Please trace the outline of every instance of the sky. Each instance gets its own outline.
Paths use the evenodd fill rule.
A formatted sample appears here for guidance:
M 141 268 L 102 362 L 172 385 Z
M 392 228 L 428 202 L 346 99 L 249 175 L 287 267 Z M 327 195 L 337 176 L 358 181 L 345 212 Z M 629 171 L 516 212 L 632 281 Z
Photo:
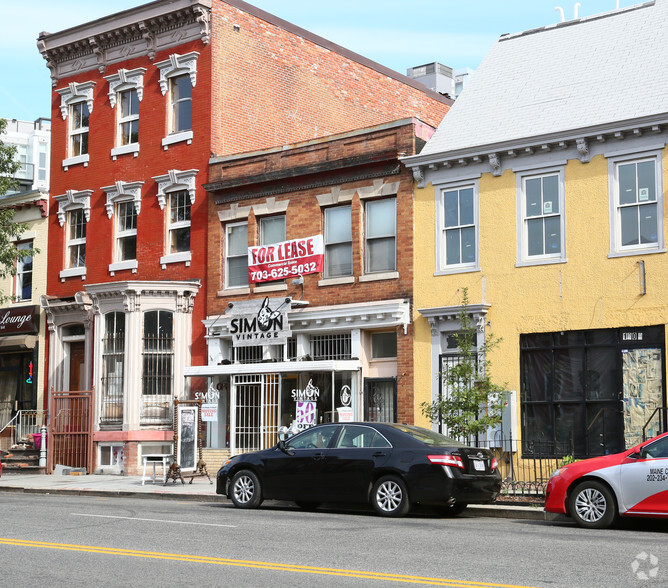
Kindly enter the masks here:
M 250 0 L 251 4 L 403 74 L 408 68 L 437 61 L 454 68 L 476 68 L 498 37 L 506 33 L 515 33 L 560 22 L 561 16 L 554 6 L 562 6 L 567 20 L 574 18 L 577 3 L 578 17 L 589 16 L 637 4 L 639 0 L 582 0 L 578 2 L 558 0 Z M 50 118 L 51 81 L 46 63 L 37 50 L 36 40 L 41 31 L 56 32 L 117 12 L 145 4 L 147 0 L 113 0 L 109 2 L 97 2 L 93 0 L 31 0 L 29 12 L 21 2 L 0 0 L 0 15 L 4 24 L 0 24 L 0 117 L 32 121 L 40 117 Z

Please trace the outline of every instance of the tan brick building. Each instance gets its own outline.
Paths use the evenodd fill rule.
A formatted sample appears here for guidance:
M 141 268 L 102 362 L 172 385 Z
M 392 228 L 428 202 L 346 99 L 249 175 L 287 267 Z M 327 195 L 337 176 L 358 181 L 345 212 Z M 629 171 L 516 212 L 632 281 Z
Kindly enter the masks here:
M 218 421 L 208 423 L 207 445 L 237 452 L 275 444 L 277 428 L 348 419 L 409 422 L 413 421 L 413 334 L 410 320 L 413 282 L 413 177 L 398 159 L 417 152 L 435 130 L 421 121 L 410 118 L 291 145 L 212 159 L 206 188 L 209 193 L 207 317 L 208 364 L 185 369 L 192 378 L 191 390 L 207 391 Z M 322 268 L 298 251 L 300 243 L 321 238 Z M 275 313 L 275 323 L 263 334 L 259 315 L 263 305 Z M 254 271 L 254 252 L 273 261 L 263 270 Z M 290 266 L 279 259 L 290 256 L 299 258 Z

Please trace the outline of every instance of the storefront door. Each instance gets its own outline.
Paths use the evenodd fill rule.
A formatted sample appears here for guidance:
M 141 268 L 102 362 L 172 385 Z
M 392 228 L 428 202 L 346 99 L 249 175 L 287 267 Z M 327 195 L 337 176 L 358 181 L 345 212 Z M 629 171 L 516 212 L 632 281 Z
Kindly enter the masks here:
M 280 374 L 233 375 L 231 390 L 232 407 L 230 411 L 232 436 L 230 448 L 233 454 L 241 452 L 260 450 L 272 446 L 277 442 L 278 424 L 280 420 L 279 387 Z

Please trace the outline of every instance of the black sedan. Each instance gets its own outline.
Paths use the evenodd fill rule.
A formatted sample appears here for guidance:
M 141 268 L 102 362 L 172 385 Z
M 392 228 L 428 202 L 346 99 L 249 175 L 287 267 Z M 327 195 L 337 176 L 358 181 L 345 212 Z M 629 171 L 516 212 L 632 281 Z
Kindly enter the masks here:
M 495 500 L 501 486 L 501 478 L 496 460 L 487 449 L 472 448 L 428 429 L 409 425 L 378 423 L 340 423 L 318 425 L 280 442 L 273 448 L 235 456 L 225 462 L 217 474 L 216 493 L 228 496 L 238 508 L 256 508 L 266 499 L 295 501 L 302 508 L 313 509 L 324 503 L 350 503 L 371 504 L 378 513 L 385 516 L 403 516 L 410 510 L 412 504 L 422 504 L 434 506 L 441 514 L 453 516 L 460 513 L 471 503 L 489 503 Z

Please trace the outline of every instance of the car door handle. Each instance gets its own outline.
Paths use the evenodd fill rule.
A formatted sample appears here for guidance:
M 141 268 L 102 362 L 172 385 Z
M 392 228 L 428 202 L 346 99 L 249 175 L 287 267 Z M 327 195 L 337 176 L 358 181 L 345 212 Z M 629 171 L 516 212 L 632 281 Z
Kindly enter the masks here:
M 375 452 L 373 455 L 373 457 L 385 457 L 387 454 L 384 452 Z
M 324 453 L 318 453 L 313 456 L 314 461 L 315 460 L 322 460 L 326 457 Z

